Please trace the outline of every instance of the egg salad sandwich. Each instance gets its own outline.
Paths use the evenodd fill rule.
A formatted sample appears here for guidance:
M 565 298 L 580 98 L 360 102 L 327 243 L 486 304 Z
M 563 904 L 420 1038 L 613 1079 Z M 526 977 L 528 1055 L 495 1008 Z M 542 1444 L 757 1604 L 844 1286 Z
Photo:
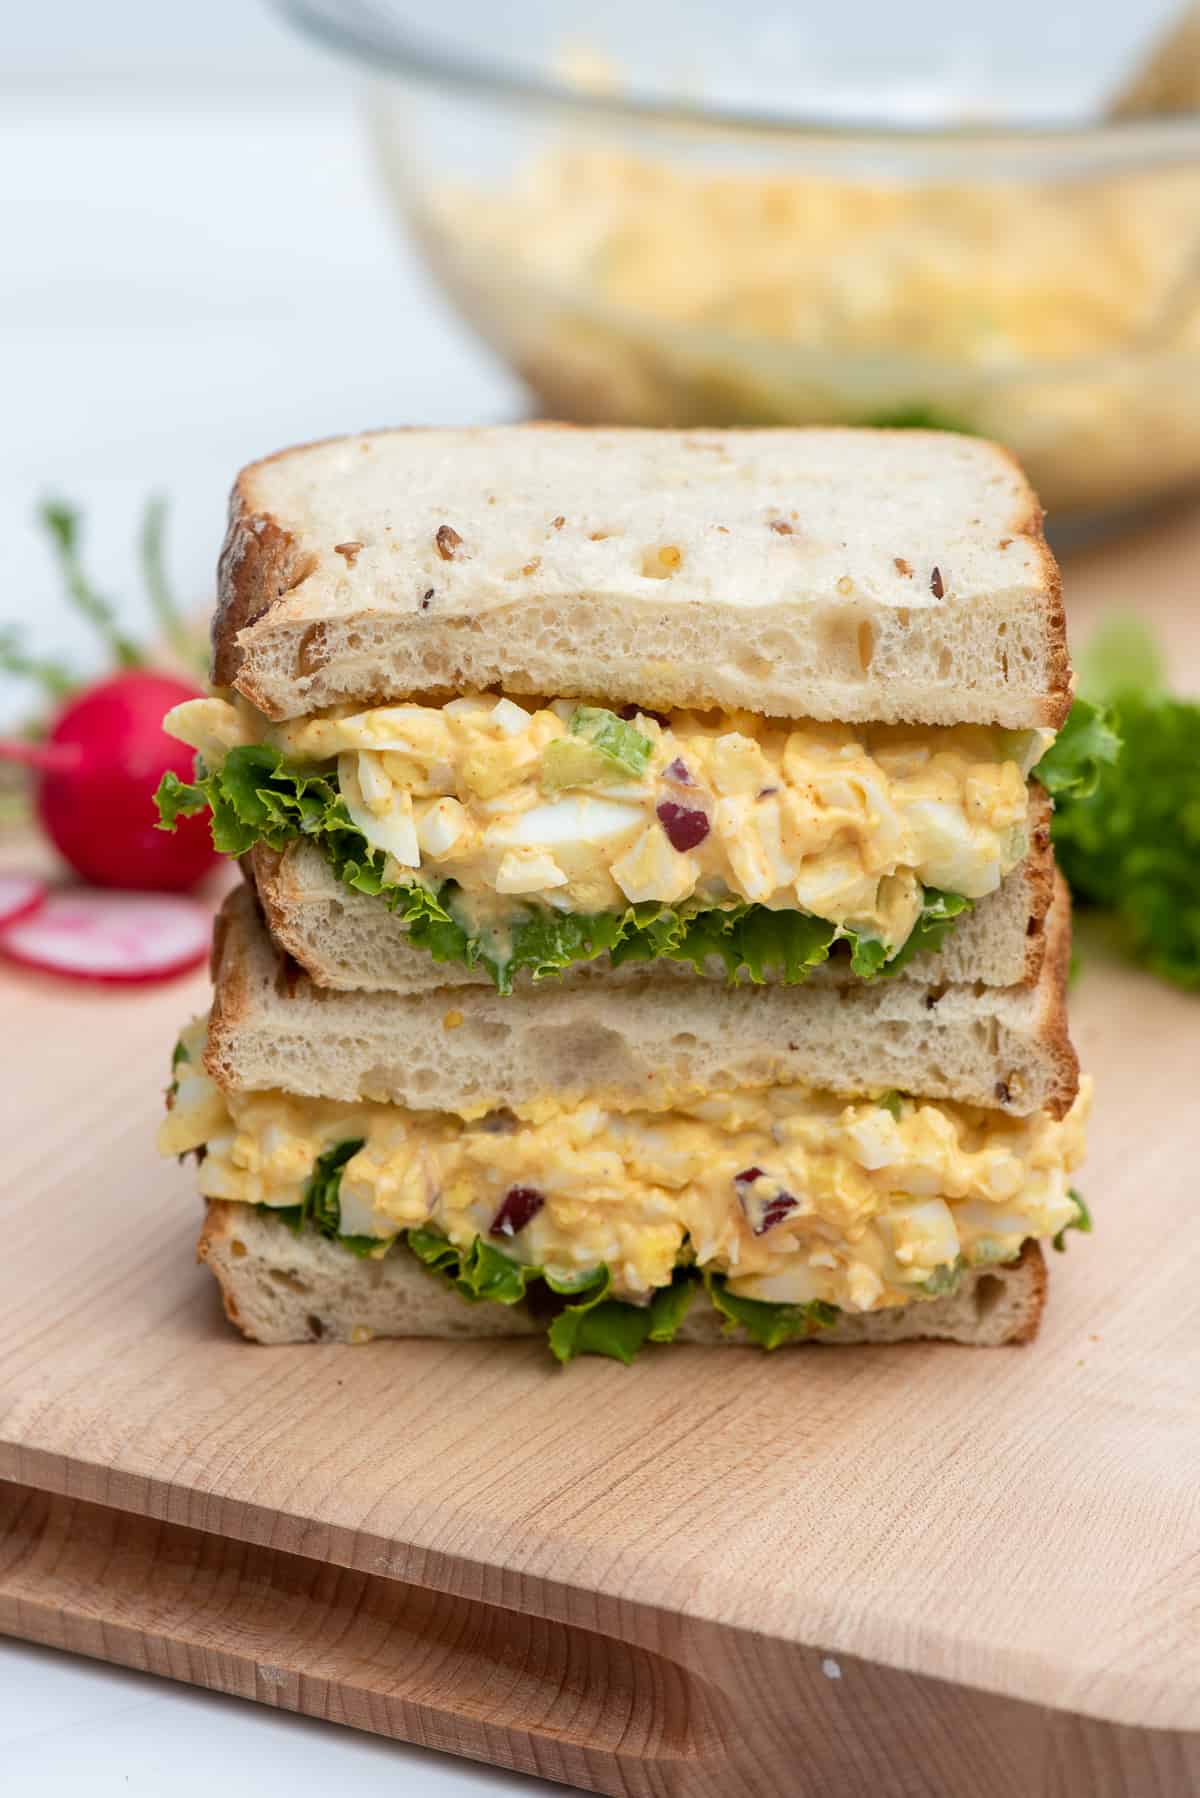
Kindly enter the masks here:
M 234 490 L 213 635 L 214 693 L 169 713 L 167 727 L 197 750 L 196 778 L 160 789 L 163 822 L 209 807 L 217 847 L 241 859 L 247 885 L 226 903 L 214 948 L 214 1008 L 179 1040 L 163 1151 L 196 1155 L 208 1219 L 200 1243 L 234 1321 L 259 1341 L 544 1333 L 559 1360 L 591 1351 L 627 1359 L 647 1341 L 1025 1341 L 1036 1329 L 1046 1287 L 1041 1242 L 1088 1223 L 1069 1178 L 1080 1160 L 1088 1094 L 1067 1035 L 1063 998 L 1070 918 L 1048 843 L 1052 793 L 1086 776 L 1087 736 L 1066 723 L 1071 691 L 1058 579 L 1033 495 L 1004 451 L 944 434 L 836 431 L 642 432 L 535 427 L 378 433 L 289 451 L 244 471 Z

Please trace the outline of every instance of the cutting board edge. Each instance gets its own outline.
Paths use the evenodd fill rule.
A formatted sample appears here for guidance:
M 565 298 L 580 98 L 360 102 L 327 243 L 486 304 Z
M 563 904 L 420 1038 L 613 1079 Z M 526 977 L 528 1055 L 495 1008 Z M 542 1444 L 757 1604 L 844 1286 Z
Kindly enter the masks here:
M 0 1482 L 26 1486 L 42 1493 L 242 1545 L 275 1551 L 384 1582 L 396 1582 L 467 1601 L 479 1600 L 543 1622 L 586 1628 L 655 1654 L 680 1652 L 680 1633 L 697 1630 L 759 1641 L 785 1651 L 852 1660 L 885 1672 L 1020 1706 L 1034 1706 L 1090 1724 L 1200 1741 L 1200 1687 L 1185 1688 L 1178 1711 L 1166 1722 L 1150 1718 L 1131 1704 L 1105 1710 L 1086 1702 L 1056 1703 L 1047 1700 L 1045 1679 L 1055 1669 L 1030 1665 L 1027 1686 L 963 1679 L 915 1660 L 865 1653 L 833 1626 L 823 1631 L 765 1632 L 718 1614 L 712 1605 L 685 1608 L 576 1585 L 517 1566 L 491 1563 L 417 1542 L 400 1544 L 366 1530 L 331 1524 L 213 1490 L 204 1493 L 151 1474 L 118 1469 L 0 1436 Z M 1120 1677 L 1121 1697 L 1135 1698 L 1148 1684 Z M 1147 1694 L 1155 1711 L 1162 1712 L 1162 1692 L 1157 1686 Z
M 1200 1734 L 1130 1728 L 773 1640 L 685 1619 L 671 1653 L 649 1651 L 581 1624 L 558 1624 L 261 1546 L 0 1481 L 0 1633 L 622 1798 L 730 1798 L 783 1789 L 799 1764 L 848 1795 L 880 1790 L 899 1760 L 920 1759 L 926 1798 L 1007 1797 L 1015 1789 L 1045 1798 L 1094 1798 L 1096 1770 L 1120 1770 L 1120 1786 L 1149 1798 L 1171 1798 L 1200 1778 Z

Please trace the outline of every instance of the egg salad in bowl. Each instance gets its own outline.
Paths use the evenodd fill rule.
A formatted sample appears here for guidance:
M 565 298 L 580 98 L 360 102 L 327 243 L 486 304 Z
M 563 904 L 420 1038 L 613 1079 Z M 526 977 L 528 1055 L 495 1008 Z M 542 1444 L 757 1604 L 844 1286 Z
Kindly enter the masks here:
M 678 152 L 595 144 L 583 135 L 513 169 L 507 181 L 434 181 L 405 204 L 406 218 L 462 313 L 528 382 L 544 415 L 594 423 L 679 425 L 874 424 L 970 430 L 1013 447 L 1053 511 L 1086 518 L 1195 485 L 1200 471 L 1200 414 L 1194 401 L 1200 345 L 1200 296 L 1194 270 L 1200 183 L 1194 145 L 1184 166 L 1086 166 L 1040 180 L 998 179 L 981 154 L 975 179 L 929 179 L 918 155 L 910 171 L 897 144 L 886 171 L 836 174 L 756 148 L 752 163 Z M 399 200 L 412 171 L 402 118 L 379 109 L 373 125 L 383 174 Z

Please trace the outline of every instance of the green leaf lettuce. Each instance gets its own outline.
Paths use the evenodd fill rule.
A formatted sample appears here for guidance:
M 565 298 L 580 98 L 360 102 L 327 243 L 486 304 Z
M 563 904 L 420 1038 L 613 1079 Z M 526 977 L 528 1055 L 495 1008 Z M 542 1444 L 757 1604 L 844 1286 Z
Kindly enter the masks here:
M 517 1263 L 477 1236 L 469 1249 L 461 1250 L 433 1231 L 409 1230 L 406 1245 L 431 1271 L 443 1275 L 469 1303 L 486 1300 L 511 1305 L 533 1300 L 534 1315 L 547 1315 L 547 1343 L 560 1364 L 585 1353 L 612 1357 L 629 1365 L 646 1341 L 669 1342 L 677 1332 L 694 1294 L 695 1283 L 690 1269 L 678 1269 L 671 1284 L 657 1291 L 645 1307 L 610 1298 L 611 1274 L 604 1266 L 566 1282 L 542 1268 Z
M 1116 763 L 1121 750 L 1121 739 L 1114 727 L 1109 711 L 1084 699 L 1076 699 L 1065 723 L 1048 751 L 1036 765 L 1035 776 L 1052 797 L 1085 798 L 1095 792 L 1104 769 Z
M 732 1294 L 723 1276 L 705 1272 L 704 1285 L 711 1302 L 724 1321 L 725 1333 L 742 1330 L 754 1344 L 768 1351 L 798 1337 L 806 1337 L 837 1322 L 839 1314 L 836 1308 L 818 1300 L 802 1305 L 785 1305 L 750 1299 Z
M 1074 1230 L 1084 1234 L 1091 1234 L 1094 1227 L 1090 1211 L 1082 1197 L 1077 1191 L 1071 1188 L 1070 1195 L 1077 1208 L 1076 1216 L 1064 1226 L 1052 1239 L 1054 1249 L 1062 1253 L 1066 1248 L 1066 1235 L 1068 1231 Z

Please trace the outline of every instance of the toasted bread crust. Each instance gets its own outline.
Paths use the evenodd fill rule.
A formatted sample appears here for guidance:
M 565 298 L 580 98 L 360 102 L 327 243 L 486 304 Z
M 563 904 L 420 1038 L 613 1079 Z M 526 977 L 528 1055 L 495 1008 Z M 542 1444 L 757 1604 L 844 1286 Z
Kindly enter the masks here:
M 1046 594 L 1046 619 L 1049 654 L 1048 684 L 1050 699 L 1043 722 L 1049 729 L 1060 730 L 1070 711 L 1074 693 L 1074 675 L 1070 663 L 1066 616 L 1061 570 L 1045 536 L 1045 511 L 1030 489 L 1032 501 L 1028 515 L 1018 523 L 1016 534 L 1026 540 L 1039 560 Z M 1019 477 L 1025 481 L 1025 471 L 1018 457 L 1008 446 L 989 440 L 993 449 L 1008 462 Z
M 263 619 L 303 576 L 297 565 L 296 539 L 269 514 L 253 511 L 246 498 L 243 473 L 230 494 L 227 529 L 218 562 L 216 607 L 211 623 L 211 676 L 214 687 L 237 687 L 242 655 L 238 640 L 241 632 Z M 255 705 L 259 700 L 244 685 L 241 689 Z
M 1057 873 L 1053 855 L 1051 831 L 1052 803 L 1044 788 L 1035 781 L 1032 788 L 1030 807 L 1030 844 L 1025 865 L 1025 875 L 1029 904 L 1024 982 L 1031 985 L 1039 979 L 1046 951 L 1046 924 L 1055 897 Z
M 209 1266 L 217 1279 L 226 1316 L 233 1325 L 242 1330 L 249 1340 L 256 1339 L 243 1327 L 234 1287 L 221 1253 L 236 1236 L 238 1206 L 227 1201 L 205 1200 L 205 1216 L 196 1246 L 196 1259 L 199 1264 Z
M 214 922 L 213 940 L 210 961 L 210 978 L 214 988 L 209 1018 L 205 1065 L 214 1078 L 223 1058 L 219 1047 L 233 1039 L 242 1020 L 249 1015 L 251 982 L 248 960 L 241 951 L 239 910 L 227 898 L 221 907 Z
M 1045 933 L 1045 957 L 1038 989 L 1040 1001 L 1039 1032 L 1041 1040 L 1054 1064 L 1053 1092 L 1045 1107 L 1051 1117 L 1059 1119 L 1066 1115 L 1078 1091 L 1080 1071 L 1078 1057 L 1070 1038 L 1067 1009 L 1067 987 L 1071 955 L 1071 902 L 1069 889 L 1063 876 L 1054 869 L 1054 893 Z
M 1009 1339 L 1014 1344 L 1024 1345 L 1033 1341 L 1037 1336 L 1048 1298 L 1049 1274 L 1041 1242 L 1031 1239 L 1024 1244 L 1017 1265 L 1029 1281 L 1030 1291 L 1027 1314 L 1024 1323 Z

